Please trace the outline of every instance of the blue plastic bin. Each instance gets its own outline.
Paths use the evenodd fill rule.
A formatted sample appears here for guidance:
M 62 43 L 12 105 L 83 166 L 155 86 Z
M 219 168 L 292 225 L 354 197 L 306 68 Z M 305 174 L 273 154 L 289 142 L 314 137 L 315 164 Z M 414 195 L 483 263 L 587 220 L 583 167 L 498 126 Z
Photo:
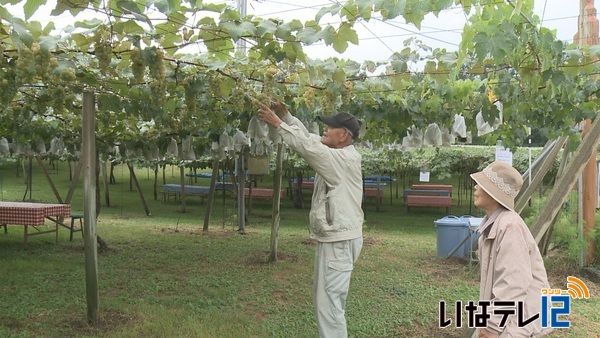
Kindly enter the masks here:
M 467 236 L 469 235 L 470 229 L 469 217 L 446 216 L 433 222 L 436 226 L 437 242 L 437 253 L 438 257 L 447 257 L 454 248 L 462 242 L 462 245 L 451 255 L 455 257 L 465 258 L 470 250 L 471 241 L 468 240 L 464 241 Z

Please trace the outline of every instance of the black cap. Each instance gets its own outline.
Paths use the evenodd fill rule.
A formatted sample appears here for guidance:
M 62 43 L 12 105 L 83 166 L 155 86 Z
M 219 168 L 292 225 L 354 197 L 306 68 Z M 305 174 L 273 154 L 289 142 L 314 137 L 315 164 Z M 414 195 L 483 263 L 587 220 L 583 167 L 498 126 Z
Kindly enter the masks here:
M 329 126 L 336 128 L 345 128 L 351 132 L 354 140 L 359 136 L 360 126 L 356 117 L 349 113 L 345 112 L 341 112 L 333 116 L 319 115 L 318 119 Z

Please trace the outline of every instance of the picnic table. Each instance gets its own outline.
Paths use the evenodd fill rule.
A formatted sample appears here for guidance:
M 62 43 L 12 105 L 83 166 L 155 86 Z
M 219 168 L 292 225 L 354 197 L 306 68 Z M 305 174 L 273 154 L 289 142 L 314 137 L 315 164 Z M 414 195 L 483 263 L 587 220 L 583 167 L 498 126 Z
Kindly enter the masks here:
M 29 202 L 8 202 L 0 201 L 0 226 L 4 226 L 5 234 L 7 231 L 7 225 L 20 225 L 24 226 L 24 249 L 26 250 L 28 246 L 28 237 L 48 233 L 54 233 L 58 242 L 58 229 L 59 225 L 69 228 L 59 218 L 70 217 L 70 204 L 64 204 L 35 203 Z M 53 230 L 41 230 L 36 227 L 44 225 L 46 218 L 56 224 Z M 29 228 L 31 225 L 37 232 L 30 233 Z
M 374 197 L 379 198 L 379 203 L 381 203 L 383 199 L 384 191 L 383 192 L 384 187 L 388 184 L 380 182 L 368 180 L 363 180 L 363 184 L 364 190 L 363 192 L 364 196 L 363 198 L 368 197 Z
M 303 189 L 314 190 L 314 177 L 309 177 L 311 178 L 307 178 L 303 179 L 301 188 Z M 297 188 L 298 187 L 298 183 L 296 178 L 292 178 L 291 181 L 293 188 Z
M 387 184 L 380 181 L 378 185 L 376 180 L 374 181 L 370 179 L 363 180 L 364 189 L 363 194 L 364 192 L 364 197 L 379 197 L 380 201 L 383 197 L 383 189 Z M 314 177 L 303 179 L 301 189 L 314 190 Z M 298 188 L 298 183 L 296 178 L 291 178 L 291 184 L 294 189 Z
M 373 175 L 369 176 L 366 176 L 362 179 L 365 183 L 365 189 L 372 189 L 377 187 L 378 179 L 380 184 L 380 189 L 383 189 L 389 182 L 389 186 L 390 204 L 394 203 L 393 202 L 393 187 L 396 180 L 390 176 L 382 175 Z M 398 198 L 398 184 L 396 184 L 396 198 Z M 369 192 L 366 196 L 372 196 L 375 192 Z M 381 194 L 380 198 L 383 199 L 383 193 L 381 190 L 380 194 Z
M 252 188 L 252 193 L 251 197 L 253 198 L 260 199 L 272 199 L 275 193 L 273 189 L 269 188 Z M 246 187 L 245 189 L 244 187 L 244 195 L 246 198 L 250 197 L 250 189 Z M 286 190 L 282 189 L 280 191 L 280 198 L 284 198 L 286 194 Z M 234 197 L 237 197 L 237 193 L 236 195 L 234 191 Z

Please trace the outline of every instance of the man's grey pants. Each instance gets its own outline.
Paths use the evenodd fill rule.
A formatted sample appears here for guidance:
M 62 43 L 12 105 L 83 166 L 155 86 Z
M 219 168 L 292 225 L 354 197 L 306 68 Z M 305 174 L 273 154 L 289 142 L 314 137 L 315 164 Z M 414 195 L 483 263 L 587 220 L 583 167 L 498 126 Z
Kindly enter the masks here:
M 313 291 L 313 299 L 316 313 L 319 336 L 323 338 L 342 337 L 347 337 L 347 332 L 345 314 L 345 307 L 350 281 L 351 273 L 355 262 L 358 258 L 363 244 L 363 237 L 355 239 L 335 242 L 318 242 L 316 248 Z

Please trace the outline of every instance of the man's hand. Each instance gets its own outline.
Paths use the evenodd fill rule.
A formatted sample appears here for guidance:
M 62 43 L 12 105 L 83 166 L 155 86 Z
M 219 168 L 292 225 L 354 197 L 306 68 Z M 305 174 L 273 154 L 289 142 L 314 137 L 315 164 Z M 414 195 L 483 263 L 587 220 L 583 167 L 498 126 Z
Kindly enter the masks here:
M 271 100 L 270 107 L 270 109 L 274 111 L 280 118 L 283 118 L 286 114 L 290 113 L 289 112 L 286 106 L 281 102 L 275 100 Z
M 266 123 L 270 126 L 276 128 L 282 123 L 282 121 L 279 116 L 278 116 L 267 106 L 261 103 L 260 104 L 261 107 L 258 112 L 258 119 Z M 287 108 L 286 111 L 287 113 Z

